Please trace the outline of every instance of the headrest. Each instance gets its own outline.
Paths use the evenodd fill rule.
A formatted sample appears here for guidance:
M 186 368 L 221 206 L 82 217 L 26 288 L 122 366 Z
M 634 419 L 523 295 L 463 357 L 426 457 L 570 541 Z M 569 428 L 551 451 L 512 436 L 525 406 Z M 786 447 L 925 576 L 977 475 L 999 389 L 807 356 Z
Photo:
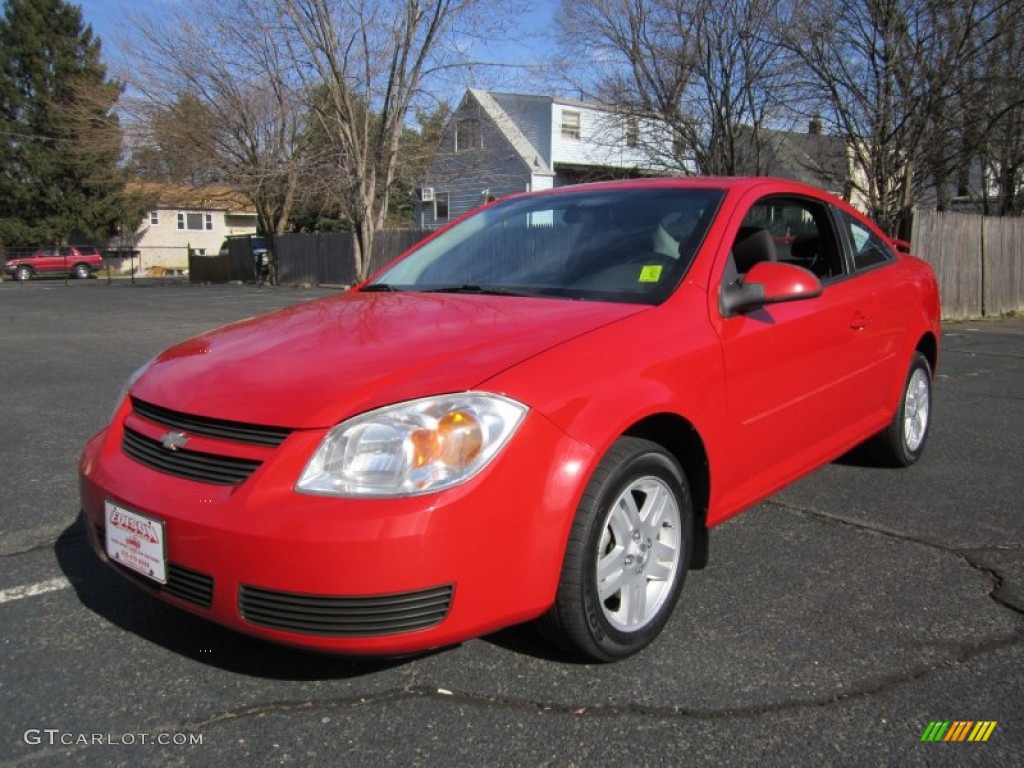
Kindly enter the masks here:
M 756 263 L 764 261 L 777 261 L 777 257 L 775 245 L 771 235 L 766 229 L 753 227 L 741 227 L 736 237 L 732 250 L 737 272 L 742 274 L 748 272 Z

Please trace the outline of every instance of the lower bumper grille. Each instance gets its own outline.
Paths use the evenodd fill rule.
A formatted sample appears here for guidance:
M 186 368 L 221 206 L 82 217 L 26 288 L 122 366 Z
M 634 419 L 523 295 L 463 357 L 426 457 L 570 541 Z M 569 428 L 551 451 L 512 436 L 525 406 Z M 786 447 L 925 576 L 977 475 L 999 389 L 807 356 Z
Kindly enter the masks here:
M 168 583 L 162 587 L 164 591 L 182 600 L 204 608 L 208 608 L 212 605 L 213 589 L 213 577 L 204 573 L 173 564 L 168 564 Z
M 367 597 L 335 597 L 276 591 L 243 585 L 239 588 L 239 608 L 241 616 L 250 623 L 273 629 L 325 636 L 344 637 L 360 637 L 417 631 L 437 625 L 445 618 L 450 608 L 453 592 L 451 585 L 413 592 Z
M 160 593 L 165 593 L 201 608 L 208 609 L 212 604 L 214 580 L 210 575 L 171 563 L 167 567 L 167 584 L 161 584 L 145 577 L 111 559 L 111 564 L 120 571 L 145 587 Z

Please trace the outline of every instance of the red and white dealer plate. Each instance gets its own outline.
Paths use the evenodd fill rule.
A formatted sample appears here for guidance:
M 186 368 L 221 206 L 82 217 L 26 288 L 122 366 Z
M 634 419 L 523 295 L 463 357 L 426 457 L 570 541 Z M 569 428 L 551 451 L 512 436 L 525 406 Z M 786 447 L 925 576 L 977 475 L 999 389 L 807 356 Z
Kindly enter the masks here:
M 166 560 L 164 526 L 163 522 L 116 505 L 108 500 L 105 504 L 105 553 L 113 560 L 162 584 L 166 583 Z

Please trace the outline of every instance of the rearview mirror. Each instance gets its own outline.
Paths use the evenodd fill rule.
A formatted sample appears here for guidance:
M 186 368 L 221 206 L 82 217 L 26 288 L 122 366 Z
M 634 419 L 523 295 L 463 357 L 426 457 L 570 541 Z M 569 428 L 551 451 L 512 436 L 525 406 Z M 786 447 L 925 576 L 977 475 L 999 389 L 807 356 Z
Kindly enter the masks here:
M 796 265 L 780 262 L 757 262 L 737 283 L 723 287 L 721 299 L 722 312 L 727 317 L 771 304 L 813 298 L 821 295 L 823 289 L 820 280 L 810 271 Z

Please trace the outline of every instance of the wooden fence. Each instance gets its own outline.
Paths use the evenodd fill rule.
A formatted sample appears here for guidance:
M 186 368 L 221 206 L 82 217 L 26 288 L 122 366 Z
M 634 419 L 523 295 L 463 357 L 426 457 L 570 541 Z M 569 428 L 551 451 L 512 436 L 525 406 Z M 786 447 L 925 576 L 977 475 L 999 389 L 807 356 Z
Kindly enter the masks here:
M 912 235 L 912 251 L 932 265 L 939 281 L 944 319 L 963 319 L 971 317 L 996 316 L 1024 310 L 1024 217 L 987 217 L 971 214 L 917 210 L 915 214 Z
M 282 284 L 353 284 L 357 279 L 354 261 L 353 236 L 349 233 L 333 233 L 289 234 L 279 235 L 275 240 L 275 253 L 277 261 L 278 282 Z M 419 230 L 381 230 L 376 233 L 370 263 L 369 275 L 389 262 L 428 234 Z
M 332 232 L 328 233 L 298 233 L 277 235 L 274 242 L 275 259 L 278 284 L 319 284 L 352 285 L 357 279 L 354 261 L 353 240 L 351 233 Z M 222 282 L 233 281 L 252 282 L 256 280 L 255 267 L 247 238 L 230 240 L 228 256 L 190 256 L 190 279 L 195 282 Z M 376 233 L 370 269 L 370 275 L 426 236 L 429 232 L 417 230 L 381 230 Z
M 919 210 L 915 212 L 912 234 L 912 251 L 933 265 L 940 285 L 944 319 L 992 316 L 1024 311 L 1024 217 L 987 217 L 971 214 Z M 280 234 L 274 242 L 278 282 L 282 284 L 329 284 L 348 285 L 356 282 L 351 233 L 346 233 Z M 238 249 L 249 247 L 246 240 L 231 243 L 231 252 L 227 258 L 199 257 L 190 259 L 190 274 L 193 281 L 255 280 L 252 258 Z M 370 270 L 371 274 L 430 233 L 419 230 L 381 230 L 376 235 Z

